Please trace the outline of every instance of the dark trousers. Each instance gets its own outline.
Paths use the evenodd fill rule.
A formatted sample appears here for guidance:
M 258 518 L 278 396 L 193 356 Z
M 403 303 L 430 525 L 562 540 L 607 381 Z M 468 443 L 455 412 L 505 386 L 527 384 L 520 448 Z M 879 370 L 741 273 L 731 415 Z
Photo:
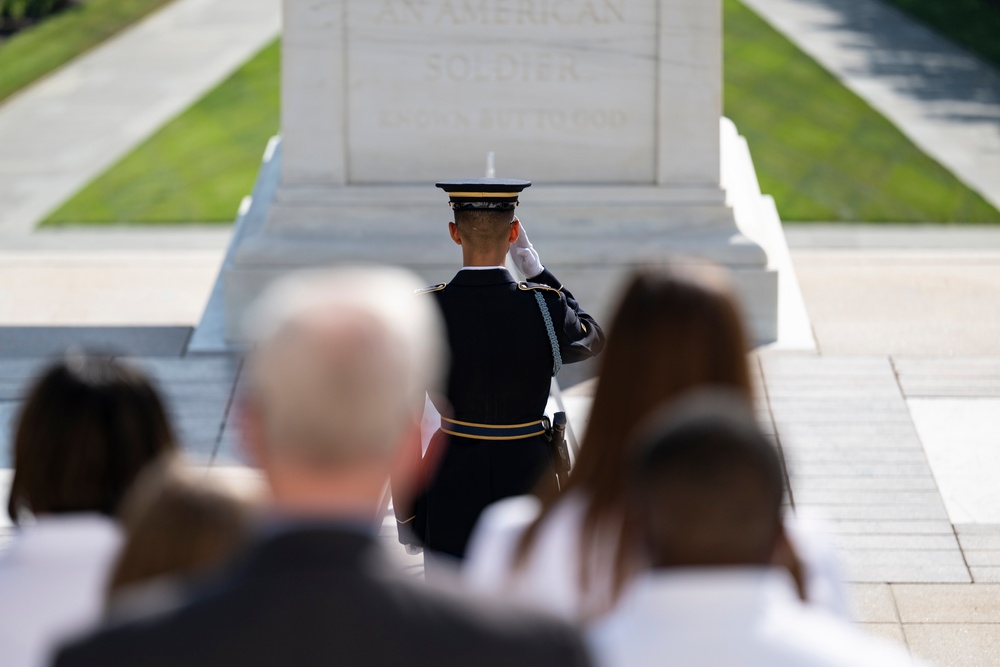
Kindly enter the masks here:
M 415 532 L 426 549 L 463 559 L 469 538 L 481 513 L 489 504 L 508 497 L 530 493 L 536 490 L 543 475 L 551 478 L 554 485 L 554 470 L 549 446 L 543 435 L 521 440 L 501 441 L 477 440 L 454 436 L 438 431 L 429 443 L 428 458 L 438 454 L 439 466 L 428 488 L 416 504 Z M 435 452 L 434 448 L 444 448 L 444 452 Z

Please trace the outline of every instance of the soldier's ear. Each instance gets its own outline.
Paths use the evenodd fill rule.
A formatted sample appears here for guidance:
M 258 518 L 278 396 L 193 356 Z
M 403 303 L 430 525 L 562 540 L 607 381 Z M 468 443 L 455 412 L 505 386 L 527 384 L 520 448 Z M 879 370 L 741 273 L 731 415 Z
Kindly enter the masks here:
M 511 222 L 510 229 L 510 233 L 508 241 L 510 243 L 515 243 L 519 237 L 520 233 L 520 223 L 518 218 L 514 217 L 513 221 Z
M 449 222 L 449 233 L 453 241 L 458 245 L 462 245 L 462 240 L 460 235 L 457 224 L 453 222 Z

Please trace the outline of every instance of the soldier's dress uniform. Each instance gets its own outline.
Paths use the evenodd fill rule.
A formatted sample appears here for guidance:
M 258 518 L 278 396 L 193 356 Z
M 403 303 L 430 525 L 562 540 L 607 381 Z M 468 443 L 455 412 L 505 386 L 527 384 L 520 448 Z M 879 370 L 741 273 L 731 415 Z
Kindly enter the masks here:
M 423 497 L 417 502 L 413 531 L 427 549 L 461 558 L 472 530 L 483 508 L 500 499 L 533 491 L 543 473 L 552 472 L 552 456 L 541 421 L 548 399 L 551 377 L 561 364 L 577 362 L 598 354 L 605 340 L 601 328 L 551 272 L 544 270 L 528 282 L 517 282 L 506 269 L 473 267 L 460 270 L 451 282 L 423 289 L 426 298 L 436 298 L 444 317 L 452 360 L 446 386 L 447 405 L 436 405 L 443 415 L 442 426 L 429 443 L 428 456 L 440 463 Z

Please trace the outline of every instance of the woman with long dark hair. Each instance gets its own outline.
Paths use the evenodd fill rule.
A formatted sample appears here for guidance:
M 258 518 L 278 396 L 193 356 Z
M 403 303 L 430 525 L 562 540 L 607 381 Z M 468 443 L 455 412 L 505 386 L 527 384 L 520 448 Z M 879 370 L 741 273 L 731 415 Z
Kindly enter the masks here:
M 589 422 L 570 481 L 560 495 L 542 493 L 540 498 L 523 496 L 498 503 L 487 510 L 474 533 L 465 574 L 473 588 L 509 595 L 576 620 L 592 619 L 611 608 L 625 583 L 643 566 L 637 527 L 626 510 L 625 473 L 631 454 L 624 446 L 631 431 L 654 409 L 696 387 L 711 386 L 733 389 L 751 404 L 753 393 L 747 358 L 749 345 L 734 294 L 725 272 L 708 264 L 668 269 L 647 269 L 636 272 L 628 283 L 609 332 Z

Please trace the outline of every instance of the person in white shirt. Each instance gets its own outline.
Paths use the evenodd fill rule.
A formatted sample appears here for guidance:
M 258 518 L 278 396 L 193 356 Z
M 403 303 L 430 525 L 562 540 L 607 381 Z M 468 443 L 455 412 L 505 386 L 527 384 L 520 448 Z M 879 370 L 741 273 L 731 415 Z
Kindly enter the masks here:
M 733 287 L 724 271 L 709 264 L 640 270 L 631 277 L 612 320 L 587 429 L 568 484 L 561 496 L 542 489 L 537 495 L 508 498 L 489 507 L 481 517 L 472 536 L 462 576 L 469 588 L 492 596 L 510 598 L 579 623 L 592 620 L 612 609 L 623 587 L 642 565 L 637 531 L 625 515 L 625 468 L 630 452 L 625 445 L 633 428 L 655 408 L 693 389 L 709 385 L 732 389 L 752 406 L 754 393 L 748 361 L 748 340 Z M 807 536 L 809 549 L 799 553 L 801 530 L 790 531 L 782 562 L 792 570 L 809 601 L 850 617 L 832 556 L 821 535 Z
M 120 548 L 121 534 L 114 517 L 123 496 L 141 469 L 164 452 L 175 450 L 175 438 L 160 397 L 146 376 L 128 363 L 107 357 L 71 355 L 44 371 L 32 388 L 19 415 L 13 445 L 14 472 L 7 510 L 18 531 L 0 558 L 0 663 L 5 667 L 39 667 L 46 665 L 57 642 L 101 620 L 108 574 Z
M 704 392 L 684 398 L 655 418 L 632 450 L 639 452 L 629 472 L 629 503 L 647 551 L 650 569 L 631 580 L 615 609 L 591 627 L 587 637 L 597 667 L 691 666 L 734 667 L 893 667 L 915 664 L 901 647 L 868 636 L 848 622 L 799 600 L 787 571 L 770 564 L 783 530 L 781 511 L 783 477 L 777 451 L 758 430 L 752 414 L 741 400 L 721 392 Z

